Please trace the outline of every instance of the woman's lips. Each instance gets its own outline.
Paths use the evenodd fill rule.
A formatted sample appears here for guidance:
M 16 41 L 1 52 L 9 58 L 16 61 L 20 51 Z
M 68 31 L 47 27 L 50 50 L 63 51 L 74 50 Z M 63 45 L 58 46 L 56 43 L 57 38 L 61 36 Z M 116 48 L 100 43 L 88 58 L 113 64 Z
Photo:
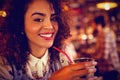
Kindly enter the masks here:
M 45 33 L 41 33 L 38 35 L 46 40 L 52 40 L 53 38 L 53 32 L 49 32 Z

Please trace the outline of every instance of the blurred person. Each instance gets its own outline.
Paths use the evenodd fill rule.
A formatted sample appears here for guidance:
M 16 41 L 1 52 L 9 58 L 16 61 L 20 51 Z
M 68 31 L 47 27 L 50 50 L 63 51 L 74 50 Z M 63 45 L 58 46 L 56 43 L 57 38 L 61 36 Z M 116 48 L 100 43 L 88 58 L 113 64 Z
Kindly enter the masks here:
M 93 66 L 97 64 L 95 61 L 89 62 L 77 63 L 73 64 L 73 63 L 69 64 L 70 62 L 65 57 L 64 59 L 60 56 L 63 54 L 59 54 L 59 52 L 54 49 L 53 46 L 55 46 L 61 49 L 62 41 L 63 40 L 69 37 L 69 28 L 67 24 L 65 19 L 66 19 L 62 11 L 62 9 L 61 0 L 12 0 L 9 7 L 8 13 L 9 13 L 4 23 L 0 28 L 1 29 L 0 38 L 0 80 L 57 80 L 76 80 L 76 78 L 80 80 L 83 80 L 79 77 L 86 75 L 90 73 L 93 73 L 97 70 L 94 68 L 87 68 Z M 90 78 L 93 80 L 96 80 L 95 76 L 94 78 Z
M 77 39 L 77 32 L 78 34 L 77 30 L 70 30 L 70 32 L 71 36 L 67 39 L 63 41 L 63 49 L 71 58 L 73 60 L 79 57 L 78 56 L 78 55 L 74 45 L 73 41 Z
M 103 77 L 103 80 L 117 80 L 117 76 L 119 71 L 120 65 L 118 54 L 116 48 L 116 41 L 114 32 L 109 28 L 111 27 L 106 27 L 106 22 L 105 24 L 104 16 L 100 15 L 100 16 L 95 17 L 94 22 L 95 23 L 94 26 L 94 30 L 93 34 L 96 40 L 95 47 L 95 53 L 91 56 L 94 57 L 98 62 L 97 68 L 98 66 L 98 72 L 97 70 L 96 74 L 99 75 Z

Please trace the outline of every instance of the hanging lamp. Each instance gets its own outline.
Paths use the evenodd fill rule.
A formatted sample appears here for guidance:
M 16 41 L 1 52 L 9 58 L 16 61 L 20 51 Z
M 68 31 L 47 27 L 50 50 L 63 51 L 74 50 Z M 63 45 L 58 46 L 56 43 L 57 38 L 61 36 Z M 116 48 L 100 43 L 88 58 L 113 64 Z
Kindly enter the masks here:
M 109 10 L 113 8 L 115 8 L 119 5 L 115 2 L 109 1 L 104 1 L 106 2 L 101 2 L 96 4 L 97 8 L 100 9 Z

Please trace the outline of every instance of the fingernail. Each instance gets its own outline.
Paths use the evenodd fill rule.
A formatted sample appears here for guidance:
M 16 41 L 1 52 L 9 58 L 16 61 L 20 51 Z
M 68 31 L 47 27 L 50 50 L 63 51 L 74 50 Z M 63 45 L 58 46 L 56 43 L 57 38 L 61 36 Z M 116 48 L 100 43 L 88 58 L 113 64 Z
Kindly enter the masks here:
M 88 78 L 88 80 L 98 80 L 98 77 L 95 76 L 91 78 Z
M 95 72 L 97 70 L 94 68 L 90 68 L 92 69 L 88 69 L 89 73 Z

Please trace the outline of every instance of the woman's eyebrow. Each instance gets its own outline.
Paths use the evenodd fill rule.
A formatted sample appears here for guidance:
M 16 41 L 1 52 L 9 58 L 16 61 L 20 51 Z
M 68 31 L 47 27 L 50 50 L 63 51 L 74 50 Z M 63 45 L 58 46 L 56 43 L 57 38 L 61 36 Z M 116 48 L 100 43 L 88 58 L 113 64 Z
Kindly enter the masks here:
M 38 15 L 42 16 L 46 16 L 46 14 L 38 12 L 33 13 L 31 16 Z M 52 16 L 56 16 L 58 15 L 54 13 L 52 14 L 50 15 Z
M 45 14 L 44 13 L 36 12 L 31 15 L 32 16 L 36 15 L 45 16 Z

